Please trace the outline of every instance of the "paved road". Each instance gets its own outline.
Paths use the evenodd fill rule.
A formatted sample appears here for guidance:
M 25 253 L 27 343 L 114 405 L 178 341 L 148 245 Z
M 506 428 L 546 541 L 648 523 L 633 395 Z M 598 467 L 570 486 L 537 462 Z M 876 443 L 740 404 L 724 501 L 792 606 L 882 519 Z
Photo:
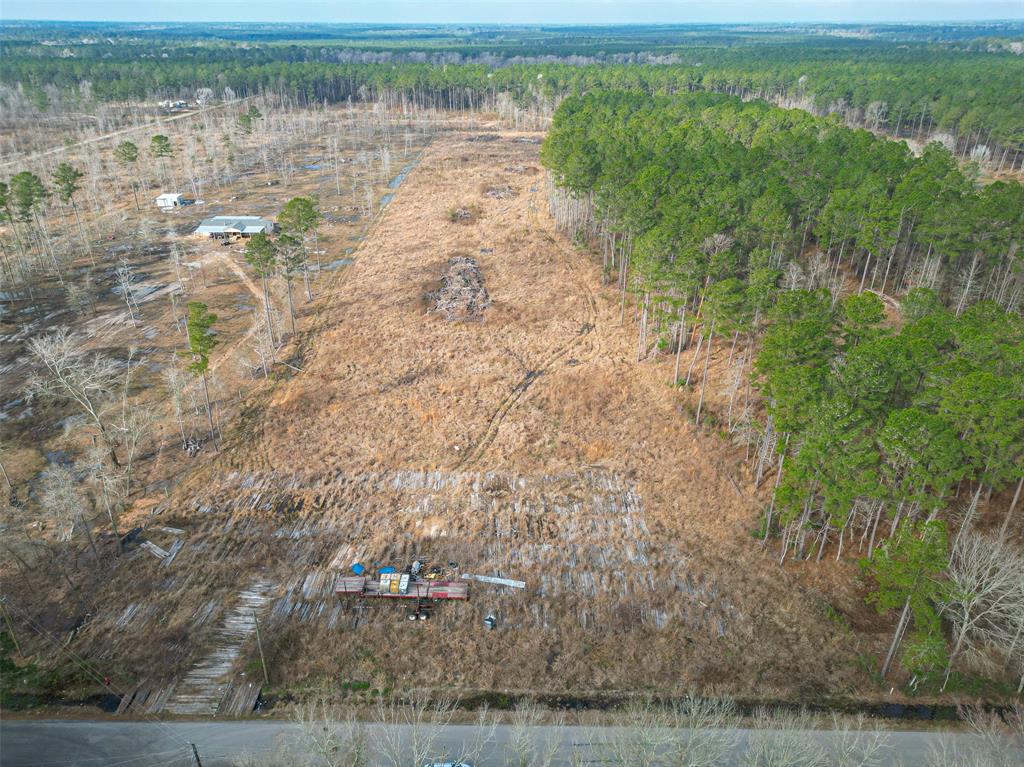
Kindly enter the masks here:
M 203 767 L 227 767 L 234 764 L 233 758 L 243 753 L 269 756 L 282 744 L 295 744 L 299 733 L 295 725 L 277 721 L 231 723 L 220 722 L 0 721 L 0 765 L 11 767 L 194 767 L 189 743 L 196 742 Z M 889 733 L 891 749 L 880 763 L 913 767 L 927 765 L 929 749 L 947 736 L 966 748 L 968 736 L 959 734 L 946 736 L 923 732 Z M 529 730 L 529 738 L 537 745 L 558 741 L 558 753 L 552 765 L 568 765 L 572 749 L 587 755 L 578 763 L 601 764 L 587 747 L 595 732 L 579 727 L 536 727 Z M 433 746 L 438 758 L 463 753 L 461 744 L 471 741 L 476 731 L 471 726 L 446 727 Z M 478 767 L 505 767 L 505 746 L 515 734 L 511 726 L 499 727 L 478 762 Z M 816 739 L 831 749 L 837 748 L 840 738 L 834 731 L 795 733 L 797 739 Z M 369 741 L 379 743 L 380 727 L 370 726 Z M 391 731 L 408 740 L 409 728 L 399 727 Z M 741 744 L 751 736 L 751 731 L 734 732 Z

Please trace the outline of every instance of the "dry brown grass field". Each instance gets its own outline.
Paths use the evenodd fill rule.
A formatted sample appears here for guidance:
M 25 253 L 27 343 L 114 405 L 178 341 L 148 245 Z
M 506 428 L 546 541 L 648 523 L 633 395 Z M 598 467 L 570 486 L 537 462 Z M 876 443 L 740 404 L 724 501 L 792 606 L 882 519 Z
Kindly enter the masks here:
M 225 431 L 225 444 L 164 493 L 137 505 L 150 539 L 165 547 L 177 536 L 185 543 L 169 565 L 139 551 L 123 558 L 92 600 L 99 607 L 74 635 L 74 651 L 110 669 L 120 687 L 140 689 L 138 710 L 204 714 L 249 681 L 263 682 L 249 612 L 258 613 L 270 679 L 263 692 L 279 700 L 307 694 L 352 695 L 352 690 L 421 687 L 461 694 L 480 692 L 577 695 L 712 691 L 759 698 L 874 697 L 877 693 L 856 658 L 877 653 L 886 636 L 856 590 L 849 565 L 780 568 L 752 535 L 771 483 L 755 491 L 744 453 L 711 428 L 693 426 L 694 392 L 669 386 L 674 361 L 664 356 L 636 364 L 636 331 L 631 311 L 622 326 L 618 292 L 601 284 L 599 265 L 554 229 L 538 154 L 542 135 L 489 128 L 451 131 L 436 136 L 353 255 L 354 263 L 328 278 L 289 368 L 245 396 Z M 430 621 L 409 623 L 401 605 L 346 602 L 334 595 L 334 582 L 354 563 L 403 565 L 413 559 L 458 564 L 462 571 L 526 580 L 525 591 L 472 583 L 469 603 L 438 604 Z M 453 256 L 474 258 L 491 301 L 474 320 L 452 322 L 430 305 Z M 711 361 L 710 408 L 721 408 L 728 345 L 723 344 Z M 486 631 L 482 618 L 496 614 L 498 629 Z M 213 673 L 216 690 L 203 688 Z

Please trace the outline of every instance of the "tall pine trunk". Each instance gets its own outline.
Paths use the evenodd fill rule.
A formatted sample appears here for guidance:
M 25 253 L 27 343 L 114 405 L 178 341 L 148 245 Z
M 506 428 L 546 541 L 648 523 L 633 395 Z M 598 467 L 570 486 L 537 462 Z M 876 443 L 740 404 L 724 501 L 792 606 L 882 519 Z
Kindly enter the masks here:
M 212 415 L 212 408 L 208 388 L 208 381 L 206 372 L 204 371 L 202 376 L 204 396 L 208 419 L 208 423 L 211 439 L 213 443 L 215 451 L 219 451 L 218 443 Z
M 274 354 L 274 348 L 276 345 L 276 341 L 272 319 L 269 297 L 268 281 L 266 275 L 263 275 L 262 279 L 266 320 L 267 322 L 268 334 L 271 344 L 272 358 Z
M 880 676 L 884 679 L 890 670 L 903 636 L 909 623 L 911 597 L 908 594 L 902 612 L 882 667 L 880 671 Z
M 295 318 L 292 295 L 292 283 L 290 278 L 286 280 L 288 305 L 291 331 L 294 336 L 296 332 Z
M 1012 515 L 1019 500 L 1024 482 L 1024 475 L 1019 480 L 1012 500 L 1001 527 L 1000 532 L 1000 538 L 1005 539 Z
M 702 379 L 699 401 L 695 419 L 696 425 L 699 426 L 705 395 L 709 365 L 712 349 L 715 320 L 713 318 L 709 330 L 709 334 Z

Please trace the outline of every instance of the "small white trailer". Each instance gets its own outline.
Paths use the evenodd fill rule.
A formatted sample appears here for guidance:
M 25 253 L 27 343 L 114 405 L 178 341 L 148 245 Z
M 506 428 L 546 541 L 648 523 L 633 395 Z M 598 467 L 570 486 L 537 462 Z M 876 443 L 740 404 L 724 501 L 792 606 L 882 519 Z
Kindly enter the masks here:
M 181 193 L 162 193 L 155 200 L 157 206 L 163 211 L 168 211 L 185 205 L 184 197 Z

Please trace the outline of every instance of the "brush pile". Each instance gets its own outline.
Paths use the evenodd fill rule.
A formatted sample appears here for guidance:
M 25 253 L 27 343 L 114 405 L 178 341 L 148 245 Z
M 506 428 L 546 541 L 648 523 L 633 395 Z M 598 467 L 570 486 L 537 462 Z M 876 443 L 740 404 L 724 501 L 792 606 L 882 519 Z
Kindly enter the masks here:
M 488 293 L 483 283 L 482 273 L 476 260 L 467 256 L 456 256 L 449 259 L 447 268 L 441 279 L 440 288 L 427 295 L 432 311 L 441 313 L 448 321 L 462 321 L 480 319 L 484 311 L 491 303 Z
M 508 199 L 517 196 L 517 193 L 511 185 L 499 185 L 485 188 L 484 195 L 490 198 L 497 199 Z

